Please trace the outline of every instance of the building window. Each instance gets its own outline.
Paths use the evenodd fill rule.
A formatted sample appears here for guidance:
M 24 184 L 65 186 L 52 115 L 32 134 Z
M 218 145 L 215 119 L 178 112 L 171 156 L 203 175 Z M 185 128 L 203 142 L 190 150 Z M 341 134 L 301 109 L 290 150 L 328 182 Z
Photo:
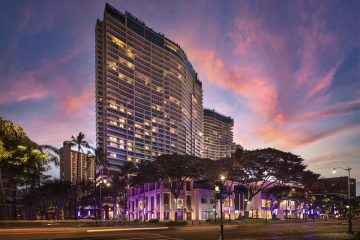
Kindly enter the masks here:
M 169 205 L 169 193 L 164 193 L 163 197 L 164 195 L 164 205 Z
M 159 205 L 160 203 L 160 194 L 157 194 L 156 197 L 156 205 Z
M 207 204 L 207 198 L 205 197 L 201 197 L 201 204 Z
M 177 199 L 177 206 L 178 208 L 182 208 L 183 206 L 183 199 Z
M 169 212 L 164 212 L 164 220 L 169 220 Z
M 192 196 L 188 195 L 186 197 L 186 202 L 187 208 L 191 208 L 191 197 Z

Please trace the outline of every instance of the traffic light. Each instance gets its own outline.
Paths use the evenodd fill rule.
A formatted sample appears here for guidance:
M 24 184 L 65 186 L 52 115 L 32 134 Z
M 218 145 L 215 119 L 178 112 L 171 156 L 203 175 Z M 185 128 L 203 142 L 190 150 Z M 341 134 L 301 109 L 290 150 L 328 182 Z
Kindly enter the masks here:
M 215 197 L 216 199 L 220 199 L 222 194 L 222 183 L 220 182 L 216 182 L 215 185 Z

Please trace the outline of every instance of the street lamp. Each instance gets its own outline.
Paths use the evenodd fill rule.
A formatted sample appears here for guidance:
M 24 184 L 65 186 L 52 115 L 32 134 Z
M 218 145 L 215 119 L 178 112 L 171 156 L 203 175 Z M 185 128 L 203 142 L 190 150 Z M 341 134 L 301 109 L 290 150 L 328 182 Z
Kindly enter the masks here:
M 224 174 L 223 176 L 222 174 L 220 177 L 221 182 L 220 195 L 220 240 L 224 240 L 224 233 L 223 216 L 223 189 L 225 178 Z
M 101 206 L 102 204 L 102 185 L 106 185 L 104 186 L 109 187 L 111 186 L 111 183 L 106 180 L 108 179 L 102 179 L 101 181 L 100 179 L 99 186 L 99 201 Z M 101 214 L 101 209 L 100 212 Z M 101 220 L 101 215 L 100 218 Z
M 332 173 L 334 174 L 336 173 L 336 169 L 340 169 L 344 170 L 348 172 L 348 197 L 349 209 L 348 226 L 348 233 L 353 234 L 352 225 L 351 207 L 351 202 L 350 185 L 350 172 L 352 168 L 349 167 L 345 168 L 339 167 L 335 167 L 337 168 L 333 168 Z

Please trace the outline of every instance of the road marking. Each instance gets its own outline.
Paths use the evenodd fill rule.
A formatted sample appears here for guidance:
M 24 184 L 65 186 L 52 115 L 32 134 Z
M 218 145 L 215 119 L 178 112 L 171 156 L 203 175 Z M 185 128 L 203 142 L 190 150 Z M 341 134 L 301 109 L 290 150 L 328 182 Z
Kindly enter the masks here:
M 122 231 L 134 231 L 151 230 L 162 230 L 169 229 L 169 227 L 153 227 L 151 228 L 125 228 L 109 229 L 94 229 L 86 230 L 86 232 L 105 232 Z

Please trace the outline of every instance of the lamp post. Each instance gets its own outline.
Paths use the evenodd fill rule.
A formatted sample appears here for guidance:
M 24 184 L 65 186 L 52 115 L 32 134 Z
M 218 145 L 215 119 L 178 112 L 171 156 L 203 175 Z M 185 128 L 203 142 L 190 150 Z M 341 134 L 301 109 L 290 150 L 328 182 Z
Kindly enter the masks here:
M 337 168 L 333 168 L 332 173 L 334 174 L 336 173 L 336 169 L 340 169 L 344 170 L 348 172 L 348 199 L 349 209 L 348 226 L 348 233 L 353 234 L 352 225 L 351 207 L 351 202 L 350 185 L 350 172 L 352 168 L 349 167 L 345 168 L 339 167 L 335 167 Z
M 223 176 L 222 174 L 220 177 L 221 182 L 220 195 L 220 240 L 224 240 L 224 233 L 223 216 L 223 189 L 225 178 L 224 174 Z
M 103 184 L 108 187 L 110 187 L 111 184 L 106 179 L 102 179 L 101 181 L 100 179 L 99 186 L 99 200 L 101 206 L 102 204 L 102 186 Z M 100 218 L 101 220 L 101 216 L 100 214 Z

